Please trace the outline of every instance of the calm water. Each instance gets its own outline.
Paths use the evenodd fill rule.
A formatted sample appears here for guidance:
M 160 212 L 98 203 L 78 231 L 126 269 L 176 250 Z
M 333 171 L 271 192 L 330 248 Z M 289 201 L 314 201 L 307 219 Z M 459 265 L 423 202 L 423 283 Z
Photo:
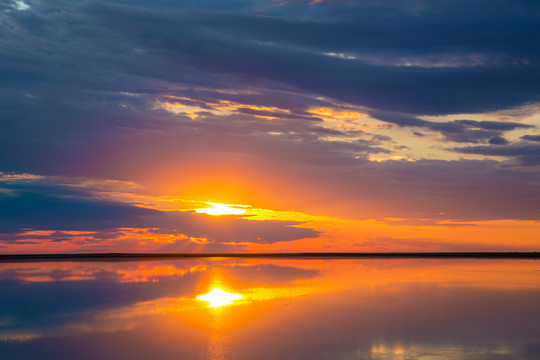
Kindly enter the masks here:
M 528 260 L 239 260 L 182 260 L 115 262 L 52 262 L 0 263 L 0 359 L 18 359 L 176 359 L 540 359 L 540 262 Z

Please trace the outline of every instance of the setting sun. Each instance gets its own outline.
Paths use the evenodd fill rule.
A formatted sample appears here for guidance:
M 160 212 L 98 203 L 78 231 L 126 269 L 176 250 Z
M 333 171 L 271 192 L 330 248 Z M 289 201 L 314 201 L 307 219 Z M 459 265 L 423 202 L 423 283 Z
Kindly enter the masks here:
M 231 304 L 236 301 L 244 298 L 243 295 L 230 293 L 221 289 L 222 288 L 214 288 L 208 293 L 204 295 L 197 296 L 195 299 L 208 302 L 210 307 L 216 308 Z
M 244 205 L 240 205 L 226 204 L 219 203 L 207 202 L 211 207 L 199 209 L 195 209 L 195 212 L 200 213 L 211 215 L 240 215 L 244 214 L 247 210 L 248 206 Z

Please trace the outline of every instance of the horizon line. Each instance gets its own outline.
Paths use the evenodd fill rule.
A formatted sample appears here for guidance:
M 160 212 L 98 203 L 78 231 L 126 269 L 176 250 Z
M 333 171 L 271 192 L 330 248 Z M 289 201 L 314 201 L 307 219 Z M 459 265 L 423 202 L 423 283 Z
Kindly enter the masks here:
M 81 253 L 47 254 L 0 254 L 0 262 L 35 261 L 106 260 L 139 260 L 162 259 L 181 259 L 204 258 L 278 258 L 319 259 L 388 258 L 400 258 L 469 259 L 540 259 L 540 252 L 514 252 L 510 251 L 508 252 L 306 252 L 268 253 Z

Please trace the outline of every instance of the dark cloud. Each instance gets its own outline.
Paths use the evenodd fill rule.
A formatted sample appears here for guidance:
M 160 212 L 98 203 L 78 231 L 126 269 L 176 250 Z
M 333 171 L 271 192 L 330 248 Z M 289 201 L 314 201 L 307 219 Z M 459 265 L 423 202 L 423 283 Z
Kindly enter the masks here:
M 292 114 L 284 113 L 269 111 L 259 110 L 247 108 L 238 108 L 237 111 L 244 114 L 259 116 L 263 116 L 275 118 L 290 119 L 299 119 L 317 121 L 321 121 L 321 119 L 316 117 L 311 116 L 307 116 L 296 114 Z
M 254 86 L 266 88 L 289 87 L 379 109 L 425 114 L 487 111 L 514 106 L 537 100 L 540 90 L 534 79 L 538 73 L 536 37 L 532 36 L 538 26 L 533 14 L 526 12 L 532 5 L 522 4 L 522 12 L 484 14 L 480 5 L 464 7 L 459 15 L 444 7 L 425 4 L 427 10 L 420 16 L 405 12 L 391 16 L 381 11 L 384 7 L 367 11 L 360 3 L 351 13 L 355 18 L 318 18 L 302 19 L 286 16 L 268 16 L 248 10 L 241 12 L 214 11 L 209 9 L 164 11 L 94 2 L 88 2 L 61 12 L 45 11 L 42 5 L 23 12 L 9 13 L 8 22 L 19 34 L 17 43 L 6 41 L 3 45 L 12 54 L 2 65 L 30 76 L 49 74 L 45 79 L 93 87 L 114 89 L 144 86 L 141 81 L 146 78 L 172 83 L 219 86 Z M 432 67 L 414 63 L 413 58 L 440 55 L 446 58 L 474 58 L 479 51 L 486 60 L 478 64 L 457 64 L 453 67 Z M 414 66 L 397 66 L 400 59 L 411 57 Z M 389 60 L 382 64 L 369 62 L 372 57 Z M 39 22 L 45 31 L 33 31 Z M 345 53 L 345 58 L 327 55 Z M 31 48 L 34 52 L 31 61 L 28 52 Z
M 485 142 L 496 145 L 507 144 L 506 140 L 500 135 L 505 131 L 509 131 L 519 129 L 534 128 L 533 125 L 507 121 L 487 121 L 465 120 L 457 120 L 442 122 L 428 121 L 408 114 L 379 111 L 373 111 L 369 114 L 374 118 L 403 127 L 417 127 L 429 129 L 433 131 L 440 132 L 447 140 L 457 142 L 468 142 L 472 143 Z M 419 136 L 416 132 L 415 135 Z
M 247 151 L 253 156 L 267 157 L 272 154 L 285 160 L 317 164 L 334 164 L 354 161 L 353 156 L 388 151 L 369 141 L 352 143 L 325 140 L 320 138 L 328 135 L 347 136 L 344 132 L 319 126 L 320 121 L 307 121 L 292 115 L 287 121 L 274 121 L 241 114 L 222 116 L 208 114 L 195 121 L 186 116 L 170 114 L 162 110 L 147 109 L 143 106 L 152 107 L 152 99 L 142 96 L 118 95 L 112 99 L 100 99 L 99 94 L 89 93 L 87 101 L 99 103 L 104 109 L 88 108 L 80 111 L 67 101 L 46 96 L 36 101 L 43 102 L 42 106 L 29 104 L 25 112 L 16 115 L 10 114 L 2 125 L 5 131 L 0 134 L 0 158 L 5 170 L 24 172 L 129 179 L 128 175 L 137 169 L 141 163 L 157 157 L 179 163 L 193 154 L 200 151 L 240 154 Z M 11 151 L 15 148 L 20 149 L 15 154 Z M 126 109 L 118 105 L 127 104 Z
M 521 139 L 530 141 L 539 142 L 540 142 L 540 135 L 525 135 L 521 137 Z
M 237 111 L 253 115 L 272 116 L 289 120 L 316 119 L 302 110 L 318 101 L 306 95 L 315 93 L 387 110 L 401 103 L 435 105 L 428 97 L 438 96 L 453 108 L 450 112 L 458 112 L 456 101 L 472 101 L 495 88 L 486 82 L 474 80 L 475 74 L 493 71 L 492 67 L 453 68 L 437 69 L 368 64 L 364 61 L 352 61 L 321 54 L 326 51 L 349 51 L 348 45 L 368 54 L 390 48 L 400 53 L 399 43 L 391 40 L 398 33 L 418 40 L 398 26 L 419 27 L 423 34 L 436 34 L 423 28 L 438 25 L 425 20 L 405 16 L 411 9 L 397 6 L 403 18 L 392 26 L 383 26 L 388 19 L 384 15 L 381 23 L 373 20 L 374 4 L 357 6 L 368 10 L 365 21 L 352 22 L 339 16 L 332 22 L 319 15 L 305 21 L 284 13 L 279 16 L 259 16 L 249 11 L 250 2 L 233 9 L 245 8 L 245 13 L 216 11 L 205 8 L 195 11 L 185 9 L 186 3 L 177 4 L 162 2 L 154 10 L 88 1 L 82 5 L 61 5 L 66 11 L 53 11 L 55 4 L 35 3 L 30 10 L 9 13 L 3 29 L 13 37 L 5 37 L 0 44 L 8 55 L 2 60 L 2 68 L 9 69 L 2 105 L 4 154 L 15 148 L 24 149 L 14 157 L 2 159 L 6 169 L 52 173 L 84 163 L 94 164 L 96 147 L 109 148 L 133 135 L 125 133 L 128 128 L 162 128 L 167 126 L 167 117 L 149 111 L 155 95 L 166 93 L 191 97 L 185 103 L 211 109 L 209 102 L 232 99 L 247 105 L 283 106 L 294 111 L 289 114 L 242 108 Z M 407 126 L 421 126 L 444 132 L 448 139 L 463 142 L 484 142 L 500 134 L 493 132 L 526 126 L 515 123 L 477 122 L 461 119 L 459 123 L 431 123 L 407 115 L 412 121 L 384 120 Z M 521 92 L 508 89 L 514 84 L 526 89 L 528 82 L 513 78 L 505 83 L 504 101 Z M 462 89 L 457 83 L 448 87 L 438 78 L 451 71 L 450 81 L 454 83 L 460 73 L 469 73 Z M 424 4 L 424 13 L 430 15 L 448 11 L 447 7 Z M 243 94 L 212 91 L 220 88 L 259 89 Z M 478 84 L 485 84 L 487 89 L 469 97 L 464 93 Z M 425 76 L 437 83 L 437 92 L 421 84 Z M 511 66 L 512 72 L 531 71 L 535 66 Z M 52 164 L 36 156 L 42 154 L 60 160 Z M 460 91 L 459 97 L 448 97 L 444 89 Z M 491 96 L 493 107 L 507 106 Z M 193 91 L 193 86 L 206 86 L 206 91 Z M 296 96 L 280 91 L 296 89 Z M 501 19 L 495 13 L 490 20 L 495 23 Z M 370 39 L 375 36 L 377 46 L 370 46 Z M 458 26 L 453 16 L 448 26 Z M 473 131 L 462 131 L 468 127 L 481 128 Z M 380 34 L 375 31 L 376 26 L 385 29 Z M 413 51 L 414 47 L 409 43 L 405 48 Z M 179 136 L 191 137 L 183 130 Z M 434 44 L 426 44 L 425 49 L 432 49 Z M 423 96 L 413 95 L 418 91 L 424 92 Z M 383 151 L 365 148 L 367 152 Z M 138 151 L 126 148 L 122 152 Z M 171 6 L 173 11 L 162 11 Z M 470 34 L 470 28 L 461 32 Z M 410 83 L 419 84 L 411 89 Z
M 509 144 L 509 141 L 506 139 L 500 136 L 495 136 L 489 139 L 489 144 L 496 145 L 505 145 Z
M 463 143 L 484 143 L 488 140 L 490 144 L 492 139 L 497 139 L 501 137 L 497 135 L 499 133 L 494 131 L 476 130 L 464 130 L 457 132 L 442 132 L 446 139 L 451 141 Z
M 540 146 L 520 143 L 509 146 L 502 147 L 480 146 L 460 147 L 452 149 L 456 152 L 470 154 L 476 154 L 490 156 L 499 156 L 513 158 L 517 164 L 528 166 L 539 165 L 540 163 Z
M 388 141 L 393 141 L 391 137 L 383 135 L 373 135 L 372 137 L 372 141 L 376 143 L 378 143 Z
M 78 190 L 66 189 L 66 187 L 37 184 L 0 184 L 0 232 L 16 232 L 22 229 L 73 230 L 100 230 L 111 228 L 131 226 L 145 216 L 159 213 L 153 210 L 140 208 L 128 205 L 93 199 L 90 193 Z
M 508 131 L 517 129 L 522 128 L 532 128 L 535 126 L 515 122 L 495 121 L 487 121 L 465 120 L 455 120 L 454 123 L 462 124 L 468 127 L 488 130 L 503 131 Z
M 214 216 L 202 214 L 196 214 L 189 212 L 171 212 L 149 220 L 147 224 L 159 228 L 159 233 L 177 232 L 181 232 L 193 237 L 206 238 L 212 242 L 223 243 L 263 243 L 268 244 L 283 241 L 288 241 L 306 238 L 318 237 L 319 233 L 313 229 L 292 227 L 301 223 L 294 221 L 264 220 L 263 221 L 247 220 L 234 216 L 224 216 L 218 219 Z

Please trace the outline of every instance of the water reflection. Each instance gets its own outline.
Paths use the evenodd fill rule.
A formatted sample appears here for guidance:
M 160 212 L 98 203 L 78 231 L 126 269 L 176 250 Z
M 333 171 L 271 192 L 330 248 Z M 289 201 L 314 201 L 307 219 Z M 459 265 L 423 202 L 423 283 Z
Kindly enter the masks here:
M 540 299 L 540 267 L 536 261 L 510 260 L 259 260 L 207 260 L 115 262 L 0 263 L 0 353 L 7 359 L 116 359 L 181 358 L 232 359 L 540 359 L 540 316 L 536 309 Z
M 239 303 L 237 302 L 245 297 L 239 294 L 234 294 L 226 291 L 218 287 L 214 287 L 211 291 L 204 295 L 200 295 L 196 297 L 198 301 L 199 300 L 207 302 L 209 307 L 217 308 L 222 307 L 226 305 L 230 305 L 234 303 Z

